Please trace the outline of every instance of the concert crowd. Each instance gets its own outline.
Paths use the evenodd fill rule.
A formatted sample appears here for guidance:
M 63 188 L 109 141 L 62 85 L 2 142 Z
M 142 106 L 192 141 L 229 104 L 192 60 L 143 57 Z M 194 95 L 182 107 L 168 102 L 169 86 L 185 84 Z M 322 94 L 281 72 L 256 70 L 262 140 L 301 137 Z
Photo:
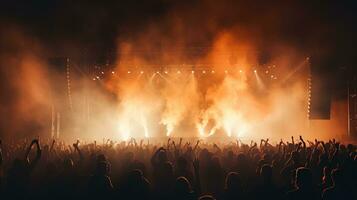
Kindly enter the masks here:
M 357 199 L 357 162 L 356 145 L 341 143 L 333 139 L 326 141 L 308 141 L 301 137 L 273 144 L 266 138 L 257 143 L 253 141 L 245 143 L 239 140 L 225 144 L 200 141 L 189 141 L 181 138 L 169 139 L 163 143 L 154 143 L 149 140 L 139 140 L 131 139 L 125 142 L 106 141 L 87 143 L 76 142 L 70 145 L 55 140 L 43 141 L 38 140 L 2 141 L 0 145 L 0 199 L 84 199 L 173 200 L 242 200 L 269 199 L 306 200 Z

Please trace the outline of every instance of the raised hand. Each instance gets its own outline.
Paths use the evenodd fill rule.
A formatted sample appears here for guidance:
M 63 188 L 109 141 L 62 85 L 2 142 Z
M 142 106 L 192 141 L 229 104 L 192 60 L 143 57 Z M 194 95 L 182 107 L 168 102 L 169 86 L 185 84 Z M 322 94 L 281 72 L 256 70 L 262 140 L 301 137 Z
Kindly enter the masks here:
M 300 134 L 299 138 L 302 144 L 304 149 L 306 148 L 306 144 L 301 135 Z
M 73 143 L 73 147 L 77 149 L 80 143 L 78 139 L 76 142 L 77 143 Z
M 269 143 L 269 139 L 268 137 L 265 141 L 265 145 L 266 147 Z
M 41 148 L 39 142 L 39 140 L 37 139 L 33 139 L 30 145 L 27 150 L 26 155 L 25 153 L 25 158 L 30 164 L 31 168 L 33 168 L 36 164 L 38 160 L 39 160 L 41 156 L 41 151 L 42 153 Z M 36 153 L 36 157 L 31 163 L 29 160 L 29 155 L 33 145 L 36 145 L 37 150 Z
M 37 139 L 33 139 L 31 143 L 31 145 L 36 144 L 40 143 L 39 142 L 39 140 Z

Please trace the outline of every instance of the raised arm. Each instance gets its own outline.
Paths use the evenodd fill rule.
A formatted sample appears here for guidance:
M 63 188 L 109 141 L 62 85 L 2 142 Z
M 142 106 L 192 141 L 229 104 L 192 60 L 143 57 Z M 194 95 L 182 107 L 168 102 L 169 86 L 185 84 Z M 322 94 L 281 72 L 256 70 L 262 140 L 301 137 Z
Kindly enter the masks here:
M 79 143 L 80 143 L 78 139 L 76 142 L 76 143 L 73 144 L 73 146 L 75 150 L 79 155 L 80 161 L 83 161 L 84 159 L 83 155 L 79 147 Z
M 168 138 L 167 143 L 167 150 L 171 149 L 170 148 L 170 144 L 171 138 Z
M 319 142 L 322 144 L 324 153 L 327 157 L 329 154 L 327 148 L 324 142 L 322 141 Z
M 31 169 L 33 169 L 41 157 L 41 153 L 42 153 L 39 142 L 37 139 L 34 139 L 29 146 L 25 155 L 25 160 L 28 161 L 30 168 Z M 34 160 L 32 161 L 29 160 L 29 155 L 33 146 L 34 144 L 36 147 L 36 155 Z
M 197 140 L 196 145 L 194 147 L 193 151 L 196 152 L 196 151 L 199 146 L 200 140 Z
M 334 142 L 334 145 L 335 149 L 331 158 L 331 161 L 335 168 L 337 166 L 338 160 L 338 156 L 340 148 L 340 143 L 336 142 L 338 143 Z
M 300 136 L 300 140 L 302 143 L 304 149 L 306 149 L 306 144 L 301 135 Z
M 257 147 L 257 143 L 253 143 L 255 144 L 249 148 L 247 154 L 250 158 L 252 156 L 251 153 L 252 150 Z
M 155 166 L 157 165 L 157 157 L 158 153 L 162 150 L 166 150 L 162 147 L 160 147 L 160 148 L 156 150 L 151 159 L 151 163 L 154 167 Z
M 50 151 L 51 153 L 53 151 L 55 144 L 56 141 L 54 139 L 51 144 Z
M 278 153 L 280 156 L 281 152 L 282 146 L 284 143 L 282 139 L 281 139 L 279 144 L 278 147 Z
M 264 139 L 261 139 L 259 147 L 261 150 L 263 146 Z
M 294 139 L 293 135 L 292 137 L 291 135 L 291 139 L 293 146 L 295 144 Z
M 214 143 L 213 146 L 217 151 L 216 153 L 220 154 L 222 151 L 217 144 Z

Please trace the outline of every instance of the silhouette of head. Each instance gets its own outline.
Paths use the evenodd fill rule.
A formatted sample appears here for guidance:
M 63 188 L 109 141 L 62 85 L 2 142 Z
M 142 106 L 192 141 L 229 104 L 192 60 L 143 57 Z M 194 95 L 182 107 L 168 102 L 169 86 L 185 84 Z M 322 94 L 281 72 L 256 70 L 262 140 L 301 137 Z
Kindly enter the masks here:
M 221 167 L 219 158 L 217 156 L 213 156 L 211 162 L 212 166 L 216 168 L 220 168 Z
M 266 153 L 265 155 L 264 153 L 263 160 L 267 162 L 271 162 L 272 158 L 272 156 L 270 154 Z
M 173 169 L 172 164 L 168 161 L 164 163 L 162 170 L 163 174 L 165 174 L 167 177 L 168 178 L 171 176 L 173 176 Z
M 230 172 L 227 176 L 225 182 L 225 186 L 227 190 L 234 190 L 240 188 L 242 184 L 241 178 L 239 173 L 235 172 Z
M 272 167 L 269 165 L 263 165 L 261 168 L 260 172 L 260 176 L 262 177 L 264 182 L 270 182 L 272 179 Z
M 247 158 L 245 154 L 241 153 L 239 155 L 238 153 L 237 159 L 237 163 L 240 164 L 245 164 L 247 162 Z
M 189 181 L 184 177 L 178 177 L 175 182 L 175 192 L 178 194 L 186 194 L 191 192 L 191 185 Z
M 164 150 L 160 150 L 158 153 L 158 161 L 161 163 L 163 163 L 167 161 L 167 155 L 165 151 Z
M 297 169 L 296 174 L 296 186 L 301 189 L 310 188 L 311 188 L 313 184 L 312 183 L 312 176 L 311 171 L 307 168 L 301 167 Z
M 142 171 L 138 169 L 135 169 L 133 170 L 129 173 L 128 178 L 129 183 L 134 184 L 134 185 L 140 183 L 142 181 L 143 175 Z
M 132 152 L 126 152 L 124 155 L 124 160 L 127 162 L 131 162 L 134 158 L 134 153 Z
M 110 169 L 109 168 L 109 164 L 107 162 L 103 161 L 102 161 L 98 163 L 97 162 L 96 170 L 96 174 L 99 175 L 105 175 L 109 174 Z
M 186 169 L 188 165 L 187 161 L 184 157 L 180 156 L 178 159 L 177 163 L 177 167 L 180 169 Z
M 104 162 L 108 161 L 107 160 L 104 154 L 99 154 L 97 157 L 97 163 Z
M 205 195 L 203 196 L 202 196 L 198 199 L 201 200 L 216 200 L 213 196 L 209 195 Z
M 227 152 L 227 157 L 231 159 L 234 157 L 234 154 L 232 150 L 231 150 Z

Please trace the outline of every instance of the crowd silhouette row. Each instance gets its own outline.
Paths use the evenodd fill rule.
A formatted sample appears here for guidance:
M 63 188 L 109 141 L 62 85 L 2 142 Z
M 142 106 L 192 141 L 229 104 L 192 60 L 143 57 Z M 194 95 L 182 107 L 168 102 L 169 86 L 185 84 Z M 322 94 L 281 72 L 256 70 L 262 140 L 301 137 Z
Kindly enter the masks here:
M 78 141 L 70 146 L 55 140 L 46 142 L 37 140 L 5 141 L 0 142 L 0 199 L 128 199 L 137 200 L 141 199 L 160 200 L 211 200 L 280 199 L 322 200 L 339 199 L 357 199 L 357 162 L 356 145 L 339 143 L 334 139 L 327 141 L 305 141 L 300 135 L 299 139 L 271 144 L 268 139 L 262 139 L 258 144 L 252 141 L 248 145 L 239 140 L 224 144 L 209 143 L 198 140 L 191 143 L 182 138 L 170 139 L 163 143 L 152 143 L 148 140 L 137 141 L 133 139 L 126 142 L 117 143 L 109 140 L 100 144 L 96 142 L 83 144 Z

